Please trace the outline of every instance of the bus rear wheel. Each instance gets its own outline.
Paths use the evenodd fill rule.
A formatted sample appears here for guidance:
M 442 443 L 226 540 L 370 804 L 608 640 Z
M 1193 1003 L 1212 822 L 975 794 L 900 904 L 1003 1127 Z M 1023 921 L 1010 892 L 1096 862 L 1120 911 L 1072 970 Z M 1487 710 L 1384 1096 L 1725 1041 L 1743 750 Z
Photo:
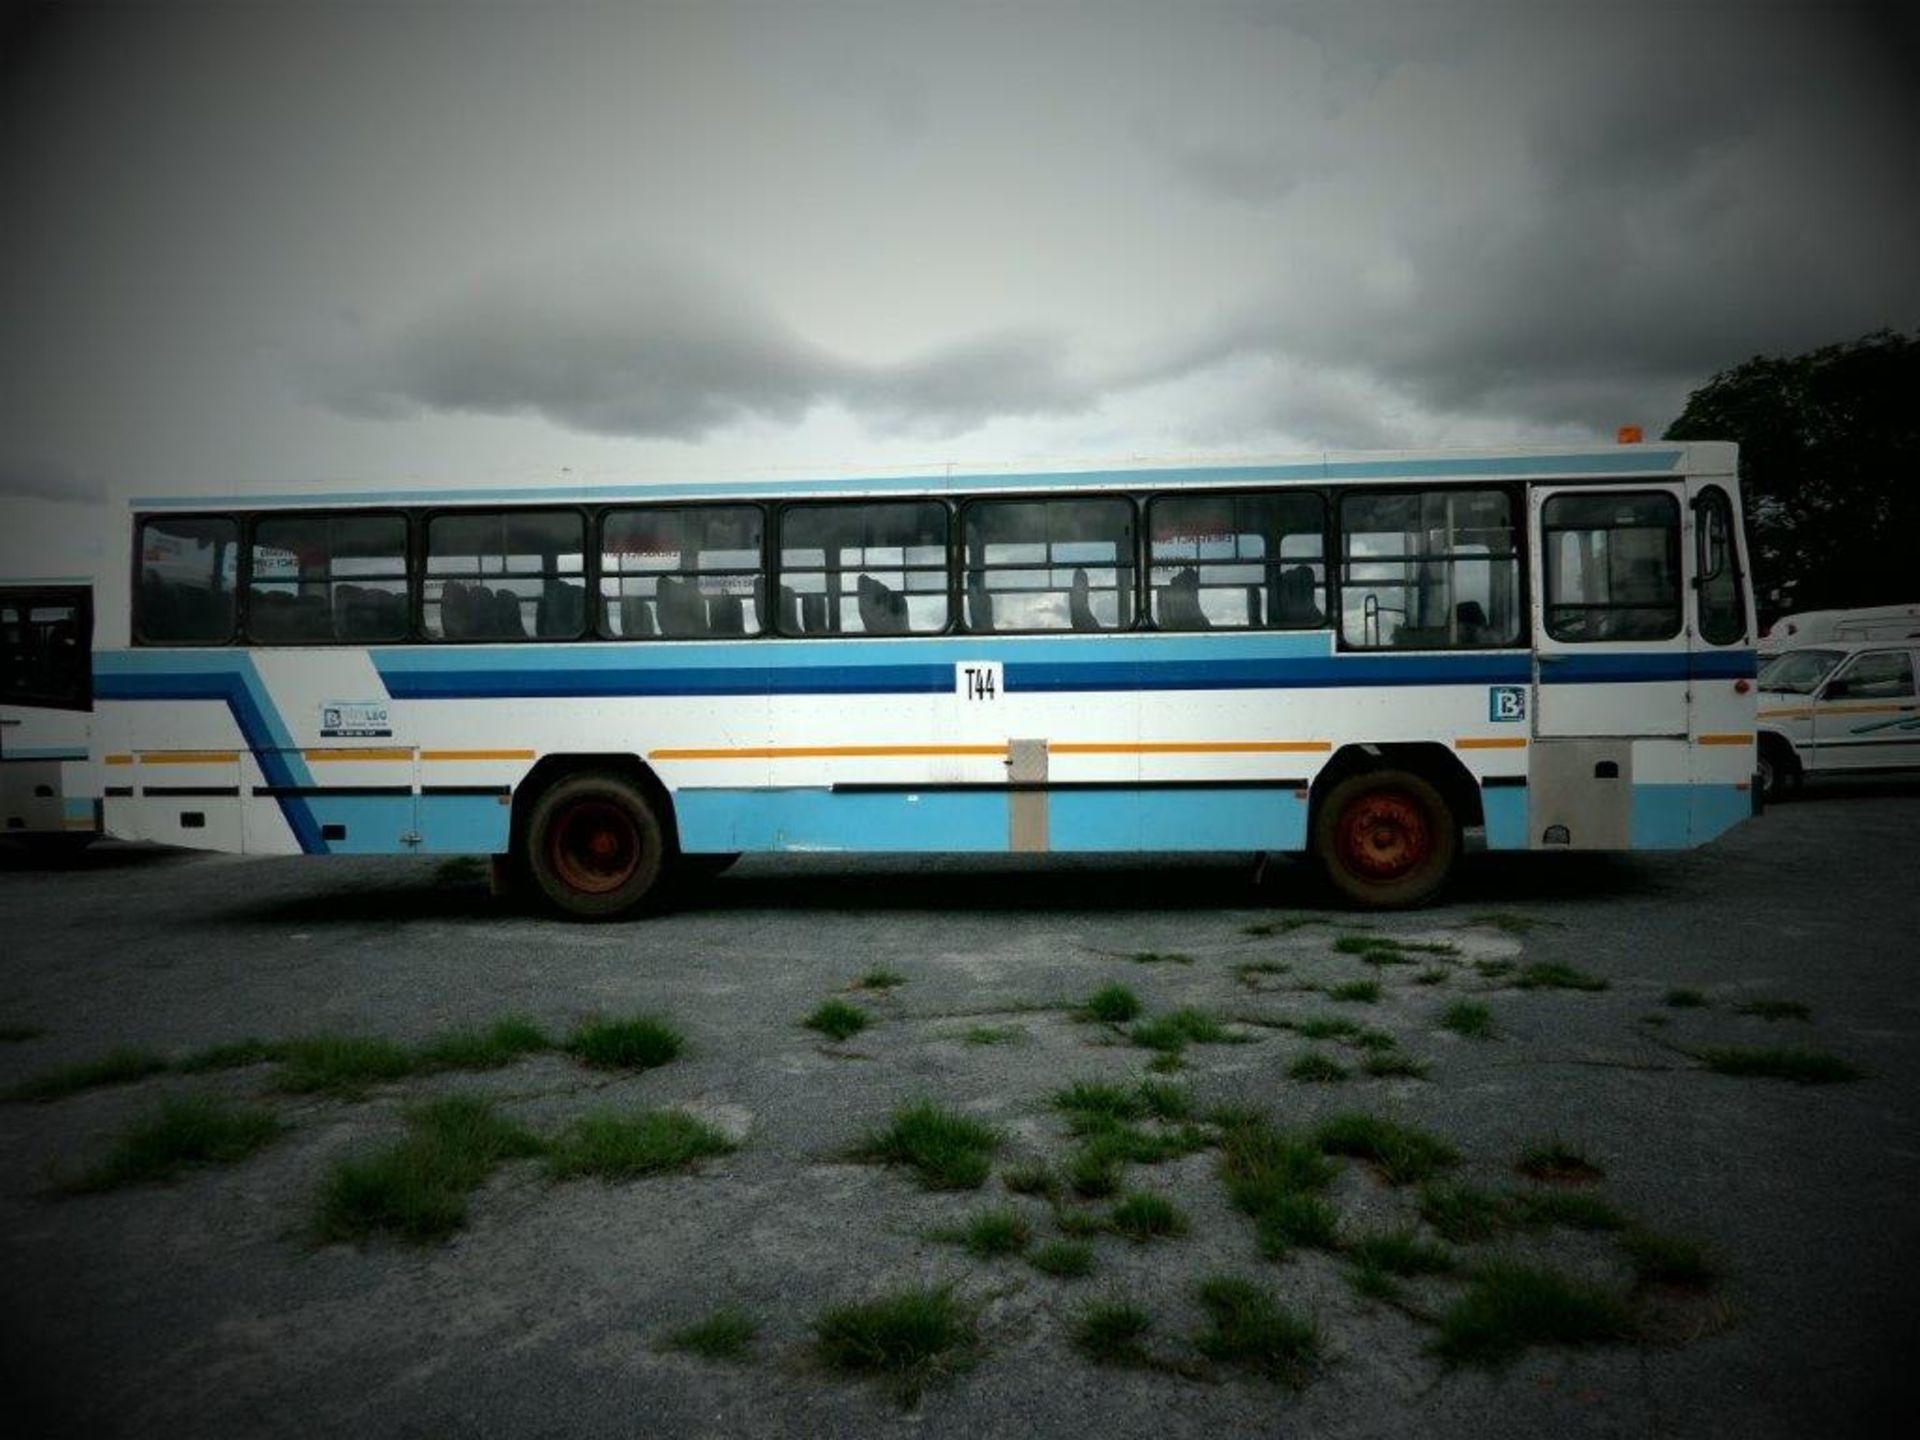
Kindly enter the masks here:
M 1336 783 L 1314 810 L 1311 849 L 1330 886 L 1346 901 L 1368 908 L 1407 908 L 1427 903 L 1441 890 L 1451 872 L 1461 846 L 1458 822 L 1438 789 L 1417 774 L 1392 769 L 1354 774 Z
M 664 830 L 651 804 L 638 788 L 620 776 L 585 772 L 559 781 L 538 798 L 528 823 L 525 852 L 527 868 L 545 899 L 564 914 L 581 919 L 611 919 L 640 905 L 654 891 L 666 865 Z

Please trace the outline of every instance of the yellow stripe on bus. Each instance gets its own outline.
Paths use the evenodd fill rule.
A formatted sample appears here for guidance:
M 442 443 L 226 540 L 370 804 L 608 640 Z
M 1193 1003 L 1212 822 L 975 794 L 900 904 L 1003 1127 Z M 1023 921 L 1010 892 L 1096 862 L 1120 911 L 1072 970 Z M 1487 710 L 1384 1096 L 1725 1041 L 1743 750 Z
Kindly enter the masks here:
M 1231 741 L 1227 742 L 1170 742 L 1110 743 L 1094 742 L 1082 743 L 1066 742 L 1048 745 L 1048 754 L 1136 754 L 1140 755 L 1175 754 L 1323 753 L 1332 750 L 1331 741 Z
M 142 752 L 138 758 L 143 765 L 209 765 L 238 763 L 238 752 L 226 751 L 170 751 L 166 752 Z
M 104 757 L 104 764 L 111 766 L 127 766 L 134 764 L 134 757 L 130 754 L 110 754 Z
M 810 747 L 758 747 L 659 749 L 649 752 L 649 758 L 657 760 L 716 760 L 814 758 L 918 758 L 952 756 L 1006 756 L 1007 745 L 948 746 L 832 746 Z
M 1525 748 L 1529 742 L 1525 737 L 1468 737 L 1456 739 L 1455 748 L 1462 750 L 1506 749 L 1516 749 Z
M 413 751 L 406 748 L 339 748 L 307 749 L 301 752 L 303 757 L 309 761 L 326 762 L 378 761 L 383 762 L 412 760 Z
M 1741 746 L 1753 744 L 1755 736 L 1750 733 L 1713 733 L 1697 736 L 1697 743 L 1701 745 L 1722 746 Z
M 420 755 L 421 761 L 514 761 L 535 759 L 536 752 L 531 749 L 478 749 L 474 750 L 421 750 Z

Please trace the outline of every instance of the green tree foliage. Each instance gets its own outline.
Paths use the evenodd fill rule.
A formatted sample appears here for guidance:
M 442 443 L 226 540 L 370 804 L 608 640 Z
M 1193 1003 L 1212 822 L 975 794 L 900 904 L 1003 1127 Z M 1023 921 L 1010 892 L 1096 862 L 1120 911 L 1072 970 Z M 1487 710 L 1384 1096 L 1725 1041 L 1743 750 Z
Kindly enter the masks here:
M 1759 607 L 1764 618 L 1789 611 L 1910 601 L 1916 537 L 1920 537 L 1920 336 L 1882 331 L 1792 357 L 1758 356 L 1717 375 L 1690 395 L 1682 414 L 1664 432 L 1667 440 L 1726 439 L 1738 442 Z

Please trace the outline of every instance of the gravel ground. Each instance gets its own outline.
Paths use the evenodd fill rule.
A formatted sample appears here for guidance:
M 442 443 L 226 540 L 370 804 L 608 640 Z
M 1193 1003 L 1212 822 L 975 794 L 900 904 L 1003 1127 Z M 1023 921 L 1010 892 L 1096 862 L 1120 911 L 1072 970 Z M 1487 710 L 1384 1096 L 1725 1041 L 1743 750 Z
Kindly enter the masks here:
M 684 1058 L 636 1076 L 587 1070 L 559 1054 L 378 1086 L 353 1100 L 277 1095 L 271 1065 L 98 1088 L 46 1103 L 0 1103 L 7 1386 L 34 1433 L 105 1435 L 932 1435 L 1835 1435 L 1873 1432 L 1920 1350 L 1920 1009 L 1907 982 L 1920 950 L 1920 785 L 1856 785 L 1816 791 L 1697 853 L 1668 857 L 1475 857 L 1445 907 L 1372 920 L 1317 910 L 1300 868 L 1277 864 L 1256 887 L 1243 857 L 1146 856 L 1134 861 L 749 859 L 660 918 L 600 927 L 569 926 L 494 901 L 470 873 L 429 860 L 255 860 L 103 845 L 65 869 L 0 858 L 0 1085 L 129 1045 L 177 1055 L 215 1043 L 328 1031 L 414 1041 L 518 1012 L 560 1035 L 587 1015 L 663 1014 L 688 1036 Z M 1409 1282 L 1399 1305 L 1360 1298 L 1340 1255 L 1310 1251 L 1267 1262 L 1222 1189 L 1211 1150 L 1127 1174 L 1185 1210 L 1189 1234 L 1143 1244 L 1102 1235 L 1090 1278 L 1051 1279 L 1018 1258 L 977 1260 L 931 1233 L 987 1205 L 1016 1205 L 1043 1239 L 1056 1223 L 1045 1203 L 1003 1191 L 1008 1166 L 1067 1157 L 1073 1144 L 1048 1097 L 1073 1078 L 1138 1081 L 1153 1053 L 1070 1013 L 1094 989 L 1117 980 L 1157 1015 L 1192 1006 L 1227 1021 L 1236 1043 L 1188 1046 L 1178 1075 L 1202 1106 L 1260 1104 L 1291 1128 L 1356 1109 L 1428 1127 L 1459 1149 L 1456 1181 L 1514 1188 L 1520 1150 L 1550 1136 L 1576 1146 L 1606 1172 L 1593 1191 L 1644 1223 L 1709 1245 L 1725 1273 L 1706 1293 L 1634 1289 L 1614 1236 L 1555 1227 L 1465 1249 L 1534 1259 L 1628 1295 L 1647 1334 L 1632 1344 L 1530 1350 L 1502 1368 L 1448 1367 L 1432 1354 L 1433 1318 L 1463 1291 L 1457 1277 Z M 467 1225 L 446 1243 L 319 1244 L 310 1237 L 315 1194 L 331 1167 L 401 1135 L 405 1107 L 436 1094 L 480 1094 L 538 1133 L 598 1108 L 680 1107 L 740 1139 L 739 1148 L 690 1172 L 627 1182 L 551 1181 L 532 1159 L 504 1163 L 472 1198 Z M 813 1321 L 827 1305 L 917 1283 L 947 1283 L 979 1315 L 978 1353 L 907 1409 L 885 1387 L 832 1374 L 812 1351 Z M 73 1197 L 56 1191 L 168 1094 L 214 1094 L 268 1105 L 290 1128 L 253 1158 L 158 1185 Z M 1319 1326 L 1322 1355 L 1299 1390 L 1196 1358 L 1202 1278 L 1243 1275 Z M 927 1193 L 905 1172 L 850 1161 L 857 1139 L 912 1098 L 934 1098 L 1004 1132 L 996 1175 L 978 1192 Z M 1815 1047 L 1860 1067 L 1859 1081 L 1814 1087 L 1709 1074 L 1695 1058 L 1707 1046 Z M 1149 1369 L 1098 1368 L 1069 1343 L 1081 1307 L 1119 1295 L 1152 1313 Z M 1329 1014 L 1355 1017 L 1427 1067 L 1427 1079 L 1367 1077 L 1351 1044 L 1310 1042 L 1272 1022 Z M 1418 1195 L 1347 1161 L 1329 1193 L 1349 1237 L 1414 1219 Z M 745 1363 L 713 1363 L 659 1348 L 662 1335 L 726 1305 L 753 1315 L 761 1331 Z M 872 1012 L 873 1028 L 837 1046 L 797 1023 L 836 994 Z M 1355 934 L 1452 947 L 1386 967 L 1334 947 Z M 1558 962 L 1606 981 L 1601 991 L 1517 988 L 1521 967 Z M 1489 1006 L 1495 1038 L 1466 1040 L 1437 1023 L 1462 998 Z M 1287 1070 L 1310 1047 L 1340 1059 L 1353 1079 L 1306 1084 Z M 1737 1009 L 1751 1000 L 1800 1001 L 1811 1018 L 1767 1020 Z M 1327 986 L 1378 979 L 1379 1001 L 1335 1003 Z M 885 993 L 855 987 L 877 967 L 905 977 Z M 1667 1006 L 1671 987 L 1698 988 L 1705 1007 Z

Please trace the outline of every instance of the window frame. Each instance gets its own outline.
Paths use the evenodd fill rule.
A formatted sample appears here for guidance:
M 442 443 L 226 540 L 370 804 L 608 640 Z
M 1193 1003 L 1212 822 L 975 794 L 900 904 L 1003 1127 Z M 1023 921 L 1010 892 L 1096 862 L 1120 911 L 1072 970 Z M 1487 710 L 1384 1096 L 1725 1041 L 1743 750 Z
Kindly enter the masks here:
M 1754 621 L 1748 602 L 1746 578 L 1742 562 L 1743 541 L 1739 519 L 1728 491 L 1717 482 L 1702 486 L 1692 500 L 1691 509 L 1695 527 L 1694 562 L 1696 572 L 1690 587 L 1694 595 L 1695 635 L 1707 646 L 1722 648 L 1752 644 Z M 1719 569 L 1709 570 L 1705 567 L 1707 540 L 1707 513 L 1710 506 L 1719 507 L 1726 523 L 1726 568 L 1730 573 L 1739 628 L 1731 639 L 1717 640 L 1707 634 L 1704 618 L 1706 613 L 1704 599 L 1706 585 L 1721 574 Z
M 438 506 L 420 510 L 417 515 L 416 567 L 410 578 L 415 643 L 431 645 L 533 645 L 574 644 L 598 638 L 591 622 L 597 583 L 594 546 L 596 539 L 593 507 L 578 503 Z M 579 632 L 569 636 L 477 637 L 430 636 L 425 623 L 425 591 L 429 578 L 428 567 L 432 522 L 442 517 L 468 517 L 504 514 L 571 514 L 581 521 L 582 584 L 586 587 L 587 604 Z M 441 579 L 466 577 L 442 575 Z
M 608 634 L 605 625 L 605 598 L 602 590 L 605 526 L 610 517 L 643 511 L 751 509 L 760 514 L 759 577 L 764 581 L 770 604 L 775 591 L 773 531 L 775 503 L 762 500 L 705 499 L 650 502 L 612 502 L 596 506 L 590 516 L 589 601 L 587 639 L 614 644 L 638 644 L 724 641 L 734 643 L 772 638 L 778 633 L 763 613 L 759 630 L 736 635 L 668 635 L 627 636 Z M 658 575 L 702 572 L 658 571 Z
M 1138 492 L 1105 490 L 1067 491 L 989 493 L 968 495 L 956 505 L 956 522 L 950 528 L 949 588 L 954 592 L 949 614 L 952 633 L 970 636 L 991 637 L 1067 636 L 1093 634 L 1118 635 L 1141 630 L 1142 580 L 1141 560 L 1143 499 Z M 1045 502 L 1121 501 L 1128 506 L 1132 544 L 1128 547 L 1132 579 L 1126 587 L 1115 586 L 1115 593 L 1128 593 L 1130 608 L 1129 623 L 1095 631 L 1078 631 L 1068 628 L 1015 629 L 996 626 L 990 630 L 972 630 L 965 620 L 966 528 L 973 510 L 980 505 Z M 1029 569 L 1033 566 L 1010 565 L 990 567 L 996 569 Z M 1045 569 L 1059 568 L 1048 560 Z
M 20 708 L 86 713 L 93 710 L 91 653 L 94 621 L 92 586 L 22 585 L 4 587 L 4 593 L 0 593 L 0 605 L 19 606 L 25 627 L 33 624 L 31 612 L 36 605 L 72 607 L 84 649 L 76 694 L 62 696 L 46 691 L 25 692 L 15 695 L 0 695 L 0 704 Z
M 1912 650 L 1897 645 L 1879 649 L 1857 651 L 1845 657 L 1819 684 L 1815 698 L 1821 702 L 1846 703 L 1860 698 L 1870 702 L 1880 700 L 1892 702 L 1920 699 L 1920 670 Z M 1904 661 L 1907 668 L 1908 691 L 1903 695 L 1870 695 L 1862 697 L 1848 692 L 1834 697 L 1828 693 L 1835 682 L 1845 682 L 1850 689 L 1853 675 L 1863 661 L 1890 655 Z
M 1556 483 L 1544 480 L 1512 482 L 1475 479 L 1449 483 L 1417 482 L 1336 487 L 1332 492 L 1336 502 L 1329 506 L 1329 618 L 1337 652 L 1362 655 L 1491 653 L 1533 650 L 1528 492 L 1531 484 Z M 1352 644 L 1348 641 L 1344 624 L 1347 557 L 1343 549 L 1346 532 L 1344 509 L 1349 499 L 1454 492 L 1498 493 L 1507 499 L 1514 545 L 1509 555 L 1517 567 L 1514 600 L 1518 620 L 1516 639 L 1503 643 L 1449 646 L 1436 651 Z M 1460 559 L 1494 562 L 1497 557 L 1489 556 L 1464 556 Z
M 237 644 L 253 649 L 355 648 L 368 649 L 414 643 L 420 636 L 418 597 L 419 557 L 416 542 L 415 512 L 399 507 L 341 507 L 333 509 L 266 509 L 243 512 L 238 597 Z M 254 640 L 251 630 L 251 596 L 254 580 L 252 567 L 258 525 L 263 522 L 306 519 L 385 518 L 399 517 L 405 526 L 402 558 L 404 590 L 402 597 L 407 620 L 406 631 L 400 638 L 376 640 L 337 639 L 307 640 L 292 643 Z M 334 584 L 331 552 L 326 584 Z
M 133 644 L 141 648 L 232 648 L 243 645 L 242 602 L 247 586 L 248 553 L 245 540 L 247 512 L 219 510 L 184 510 L 137 513 L 133 522 L 133 543 L 129 557 L 129 636 Z M 225 520 L 235 527 L 235 579 L 229 631 L 224 639 L 155 639 L 144 628 L 145 613 L 141 601 L 142 556 L 144 531 L 149 524 L 191 520 Z
M 926 494 L 870 498 L 856 500 L 831 497 L 790 499 L 767 503 L 769 525 L 763 532 L 768 550 L 769 607 L 773 623 L 763 629 L 761 638 L 812 641 L 910 640 L 954 635 L 956 631 L 958 608 L 956 578 L 956 549 L 961 527 L 956 523 L 958 507 L 949 497 Z M 945 582 L 940 591 L 946 598 L 945 623 L 939 628 L 884 636 L 863 631 L 787 632 L 780 624 L 778 590 L 789 570 L 784 561 L 787 516 L 794 510 L 813 508 L 857 509 L 900 504 L 939 506 L 945 516 L 945 540 L 942 546 Z M 802 568 L 795 573 L 809 574 L 817 572 Z
M 1335 602 L 1335 569 L 1334 496 L 1344 493 L 1317 486 L 1278 485 L 1253 488 L 1243 487 L 1158 490 L 1142 496 L 1139 507 L 1143 522 L 1137 527 L 1139 597 L 1136 612 L 1140 622 L 1134 628 L 1167 634 L 1198 634 L 1313 633 L 1329 629 L 1337 633 L 1339 625 Z M 1162 500 L 1225 498 L 1310 495 L 1319 500 L 1322 582 L 1318 592 L 1324 606 L 1321 626 L 1264 624 L 1258 627 L 1211 627 L 1207 630 L 1162 627 L 1151 617 L 1151 570 L 1153 566 L 1151 537 L 1152 509 Z M 1305 530 L 1290 533 L 1305 534 Z
M 1686 561 L 1685 524 L 1686 510 L 1678 496 L 1664 488 L 1634 489 L 1593 489 L 1558 488 L 1543 498 L 1540 510 L 1540 536 L 1542 547 L 1541 627 L 1545 638 L 1554 644 L 1583 646 L 1603 644 L 1664 645 L 1684 636 L 1687 629 L 1685 567 Z M 1676 618 L 1674 628 L 1666 634 L 1596 637 L 1565 636 L 1554 633 L 1552 617 L 1555 608 L 1585 611 L 1650 610 L 1660 607 L 1642 604 L 1566 604 L 1556 607 L 1550 582 L 1550 534 L 1587 533 L 1596 528 L 1548 527 L 1547 509 L 1561 499 L 1592 499 L 1595 495 L 1613 499 L 1658 498 L 1672 507 L 1671 543 L 1669 547 L 1670 573 L 1674 581 L 1672 601 Z

